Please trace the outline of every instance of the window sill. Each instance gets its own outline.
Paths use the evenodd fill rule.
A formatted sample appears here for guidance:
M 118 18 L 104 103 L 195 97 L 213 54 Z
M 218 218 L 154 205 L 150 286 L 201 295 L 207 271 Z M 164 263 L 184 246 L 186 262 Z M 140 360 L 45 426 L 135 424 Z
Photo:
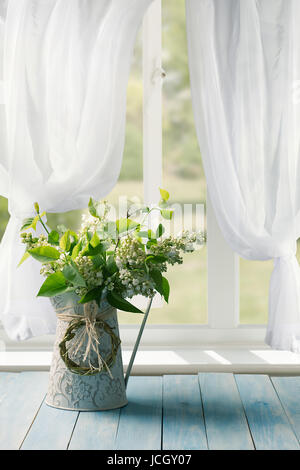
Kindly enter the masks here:
M 138 352 L 133 370 L 134 375 L 145 374 L 151 375 L 158 374 L 173 374 L 196 373 L 201 371 L 245 373 L 286 374 L 300 374 L 300 355 L 285 351 L 276 351 L 266 348 L 244 348 L 210 347 L 206 349 L 175 349 L 157 350 L 143 349 Z M 0 371 L 48 370 L 50 366 L 52 354 L 50 351 L 9 351 L 0 353 Z M 124 367 L 126 370 L 132 350 L 123 350 L 123 357 Z

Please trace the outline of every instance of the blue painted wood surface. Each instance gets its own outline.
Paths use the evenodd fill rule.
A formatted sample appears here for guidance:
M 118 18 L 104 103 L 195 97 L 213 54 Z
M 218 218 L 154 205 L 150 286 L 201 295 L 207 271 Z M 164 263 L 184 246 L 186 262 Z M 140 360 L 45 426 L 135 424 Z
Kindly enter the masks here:
M 224 373 L 200 373 L 199 378 L 205 421 L 208 444 L 209 450 L 252 450 L 254 448 L 244 411 L 234 378 L 232 374 Z
M 294 431 L 300 443 L 300 377 L 271 377 L 271 379 L 287 415 Z
M 119 420 L 120 410 L 116 408 L 115 410 L 91 412 L 80 412 L 78 420 L 69 447 L 70 450 L 109 450 L 114 449 Z
M 48 373 L 44 372 L 23 372 L 18 375 L 8 386 L 9 393 L 6 394 L 0 404 L 0 449 L 12 450 L 19 449 L 40 407 L 46 393 L 48 382 Z
M 250 375 L 236 375 L 235 377 L 248 420 L 249 425 L 255 445 L 257 450 L 298 450 L 299 447 L 297 439 L 293 431 L 283 408 L 268 376 L 262 375 Z
M 43 402 L 48 383 L 48 373 L 38 372 L 10 373 L 0 373 L 0 449 L 31 449 L 67 449 L 69 444 L 69 449 L 99 450 L 106 449 L 142 449 L 159 450 L 163 444 L 165 449 L 185 450 L 205 447 L 205 432 L 207 436 L 209 449 L 253 448 L 247 424 L 248 423 L 256 449 L 272 450 L 299 449 L 298 439 L 300 434 L 300 377 L 272 377 L 272 383 L 268 376 L 257 375 L 199 374 L 200 393 L 196 385 L 198 376 L 130 377 L 128 389 L 129 405 L 118 411 L 79 413 L 47 407 Z M 202 413 L 202 404 L 204 412 L 204 421 Z
M 31 427 L 21 448 L 23 450 L 63 450 L 67 449 L 78 416 L 78 412 L 58 409 L 51 407 L 43 403 Z
M 14 393 L 13 392 L 13 382 L 18 378 L 19 374 L 20 373 L 2 372 L 0 374 L 0 405 L 8 394 Z
M 207 444 L 200 392 L 197 376 L 193 375 L 165 375 L 163 378 L 163 450 L 203 450 L 207 449 Z
M 130 377 L 127 390 L 128 405 L 121 409 L 119 426 L 115 445 L 116 449 L 124 449 L 129 450 L 134 449 L 138 450 L 143 449 L 157 450 L 161 449 L 162 415 L 162 377 L 152 377 Z

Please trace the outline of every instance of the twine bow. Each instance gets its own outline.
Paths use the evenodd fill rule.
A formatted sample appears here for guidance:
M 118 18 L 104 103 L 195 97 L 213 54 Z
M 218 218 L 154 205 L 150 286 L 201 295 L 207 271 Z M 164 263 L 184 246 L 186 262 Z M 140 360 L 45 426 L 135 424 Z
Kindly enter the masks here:
M 62 321 L 69 322 L 69 326 L 66 330 L 63 340 L 59 343 L 60 355 L 69 370 L 74 373 L 80 375 L 95 375 L 106 369 L 111 378 L 113 378 L 110 369 L 114 365 L 120 342 L 119 338 L 105 320 L 111 316 L 114 308 L 110 307 L 100 313 L 95 301 L 84 304 L 84 314 L 82 315 L 71 313 L 73 307 L 65 307 L 58 310 L 62 313 L 57 313 L 57 317 Z M 99 351 L 100 341 L 103 331 L 109 335 L 111 342 L 111 351 L 104 359 Z M 77 364 L 70 356 L 76 356 L 81 349 L 86 343 L 85 351 L 83 355 L 83 362 L 88 362 L 88 366 Z M 97 359 L 97 365 L 92 364 L 91 355 L 95 352 Z M 73 342 L 68 348 L 67 343 L 75 338 Z

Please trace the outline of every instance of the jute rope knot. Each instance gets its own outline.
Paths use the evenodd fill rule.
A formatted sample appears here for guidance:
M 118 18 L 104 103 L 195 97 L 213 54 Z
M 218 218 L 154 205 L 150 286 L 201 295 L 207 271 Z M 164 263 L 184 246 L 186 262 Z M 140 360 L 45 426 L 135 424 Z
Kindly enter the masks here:
M 99 312 L 96 302 L 92 301 L 84 304 L 84 315 L 72 313 L 72 306 L 68 306 L 57 310 L 57 315 L 58 319 L 69 323 L 64 335 L 63 339 L 59 344 L 60 355 L 69 370 L 75 374 L 91 376 L 99 373 L 105 370 L 109 373 L 110 377 L 113 378 L 109 369 L 114 365 L 116 358 L 119 346 L 121 342 L 119 338 L 105 320 L 112 316 L 114 310 L 113 306 Z M 111 341 L 111 351 L 106 357 L 102 357 L 99 350 L 100 340 L 103 333 L 107 333 Z M 76 356 L 80 350 L 86 344 L 83 356 L 83 362 L 88 362 L 88 365 L 81 365 L 76 363 L 70 356 Z M 94 352 L 97 358 L 97 364 L 92 363 L 91 356 Z M 67 343 L 75 338 L 73 342 L 68 348 Z

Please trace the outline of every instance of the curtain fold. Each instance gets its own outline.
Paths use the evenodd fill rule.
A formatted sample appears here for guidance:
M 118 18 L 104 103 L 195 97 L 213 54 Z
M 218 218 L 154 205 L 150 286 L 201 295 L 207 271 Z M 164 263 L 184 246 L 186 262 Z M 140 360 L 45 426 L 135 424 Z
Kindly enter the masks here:
M 274 259 L 274 270 L 270 281 L 269 304 L 269 317 L 266 342 L 274 348 L 300 352 L 300 269 L 296 258 L 297 240 L 300 235 L 300 96 L 299 92 L 300 62 L 300 30 L 298 23 L 300 16 L 300 2 L 296 0 L 186 0 L 189 63 L 194 113 L 197 133 L 207 180 L 209 194 L 221 229 L 225 238 L 234 251 L 244 258 L 260 260 Z
M 41 281 L 38 266 L 31 259 L 17 269 L 17 264 L 24 249 L 19 240 L 19 231 L 22 219 L 32 214 L 33 202 L 38 201 L 41 207 L 48 212 L 61 212 L 86 207 L 90 196 L 98 199 L 107 195 L 116 183 L 120 170 L 124 143 L 126 92 L 131 58 L 137 31 L 146 10 L 152 0 L 0 0 L 0 79 L 2 83 L 4 105 L 0 105 L 0 194 L 8 198 L 11 217 L 0 247 L 0 315 L 9 336 L 14 339 L 26 339 L 32 336 L 54 333 L 55 319 L 48 299 L 35 299 L 36 292 Z

